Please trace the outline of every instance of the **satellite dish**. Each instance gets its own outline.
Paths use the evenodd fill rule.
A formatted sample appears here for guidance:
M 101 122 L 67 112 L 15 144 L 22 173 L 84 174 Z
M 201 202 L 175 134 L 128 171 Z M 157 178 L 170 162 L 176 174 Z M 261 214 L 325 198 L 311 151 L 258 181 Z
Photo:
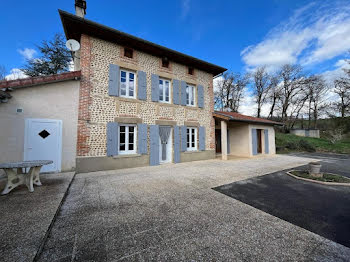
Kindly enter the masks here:
M 79 42 L 73 39 L 69 39 L 68 41 L 67 39 L 66 46 L 71 52 L 79 51 L 78 50 L 80 49 L 80 45 Z

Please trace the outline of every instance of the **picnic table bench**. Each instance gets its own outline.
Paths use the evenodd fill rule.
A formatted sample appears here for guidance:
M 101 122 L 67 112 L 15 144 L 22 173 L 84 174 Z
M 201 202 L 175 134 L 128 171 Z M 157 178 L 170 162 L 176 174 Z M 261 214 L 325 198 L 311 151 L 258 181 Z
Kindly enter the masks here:
M 4 170 L 7 176 L 7 183 L 4 190 L 2 191 L 1 195 L 7 194 L 15 188 L 20 185 L 25 184 L 30 192 L 33 192 L 34 190 L 33 184 L 38 186 L 42 186 L 39 175 L 41 167 L 45 165 L 53 163 L 53 161 L 49 160 L 34 160 L 32 161 L 26 161 L 7 163 L 0 164 L 0 169 Z M 23 172 L 23 168 L 30 168 L 28 173 Z

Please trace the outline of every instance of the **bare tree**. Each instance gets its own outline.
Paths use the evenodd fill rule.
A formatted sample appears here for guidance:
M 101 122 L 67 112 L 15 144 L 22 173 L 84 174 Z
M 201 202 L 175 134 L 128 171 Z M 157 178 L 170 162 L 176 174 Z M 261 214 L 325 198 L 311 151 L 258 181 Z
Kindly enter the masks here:
M 344 118 L 349 112 L 350 114 L 350 79 L 348 78 L 341 78 L 334 81 L 334 93 L 335 93 L 339 96 L 340 100 L 339 102 L 335 102 L 334 105 L 340 112 L 342 118 Z
M 287 65 L 282 66 L 281 70 L 280 70 L 279 74 L 281 81 L 280 85 L 281 89 L 280 95 L 281 111 L 281 118 L 285 123 L 288 119 L 288 111 L 291 105 L 295 105 L 298 104 L 300 108 L 300 96 L 303 90 L 304 78 L 302 74 L 302 68 L 298 65 L 285 64 Z M 291 111 L 297 111 L 295 109 Z
M 325 81 L 321 76 L 317 75 L 313 75 L 308 78 L 308 81 L 305 82 L 305 86 L 307 94 L 308 99 L 307 104 L 308 124 L 308 127 L 310 130 L 311 126 L 312 118 L 314 121 L 314 128 L 317 128 L 317 121 L 321 111 L 325 109 L 325 94 L 326 94 L 328 90 L 328 86 L 326 85 Z
M 270 76 L 267 72 L 265 66 L 257 68 L 252 74 L 253 82 L 253 95 L 254 95 L 257 106 L 257 117 L 261 117 L 261 111 L 262 107 L 266 102 L 268 97 L 269 91 L 272 86 L 270 80 L 271 82 L 271 78 Z
M 244 94 L 245 89 L 249 82 L 249 78 L 248 75 L 242 75 L 238 73 L 223 73 L 222 79 L 218 80 L 215 93 L 214 91 L 215 101 L 215 108 L 223 111 L 225 110 L 229 111 L 238 112 L 240 105 L 242 99 Z
M 274 115 L 275 109 L 280 98 L 281 89 L 279 85 L 279 79 L 278 75 L 274 75 L 276 76 L 272 76 L 270 80 L 270 86 L 267 98 L 268 102 L 271 104 L 269 113 L 268 118 L 274 118 Z

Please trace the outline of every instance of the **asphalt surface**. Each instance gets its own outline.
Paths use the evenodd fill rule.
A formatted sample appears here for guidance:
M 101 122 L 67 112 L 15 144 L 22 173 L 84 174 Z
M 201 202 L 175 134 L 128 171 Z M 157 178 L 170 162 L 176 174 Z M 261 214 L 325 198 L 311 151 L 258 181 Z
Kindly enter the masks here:
M 284 220 L 308 230 L 335 242 L 339 243 L 350 248 L 350 187 L 342 186 L 332 186 L 324 185 L 298 180 L 287 175 L 282 171 L 237 182 L 213 188 L 217 191 Z M 339 174 L 350 177 L 350 155 L 318 154 L 314 154 L 294 154 L 294 156 L 308 157 L 320 160 L 322 164 L 321 172 L 330 172 Z M 308 167 L 304 165 L 294 169 L 304 169 Z

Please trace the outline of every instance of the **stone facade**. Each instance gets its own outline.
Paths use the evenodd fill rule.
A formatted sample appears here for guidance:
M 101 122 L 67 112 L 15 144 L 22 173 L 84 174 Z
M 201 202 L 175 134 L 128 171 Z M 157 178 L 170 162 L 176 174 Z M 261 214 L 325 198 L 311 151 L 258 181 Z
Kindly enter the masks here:
M 206 150 L 215 150 L 215 138 L 214 121 L 212 114 L 214 108 L 213 89 L 213 75 L 196 69 L 194 75 L 189 75 L 187 66 L 170 61 L 170 68 L 162 68 L 161 63 L 161 58 L 135 50 L 132 59 L 123 56 L 124 47 L 122 46 L 86 35 L 82 35 L 81 40 L 81 66 L 82 78 L 80 91 L 78 131 L 77 154 L 78 157 L 98 157 L 106 156 L 106 128 L 107 122 L 113 122 L 118 117 L 133 117 L 142 119 L 142 122 L 148 125 L 155 125 L 157 120 L 174 120 L 179 126 L 184 125 L 185 121 L 191 121 L 196 122 L 200 125 L 205 127 L 206 133 Z M 151 101 L 151 74 L 156 74 L 162 77 L 172 80 L 172 79 L 183 80 L 196 86 L 201 84 L 204 88 L 204 108 L 182 106 Z M 140 70 L 147 73 L 147 100 L 143 101 L 136 99 L 108 96 L 109 72 L 109 64 L 117 64 L 122 68 L 135 71 Z

